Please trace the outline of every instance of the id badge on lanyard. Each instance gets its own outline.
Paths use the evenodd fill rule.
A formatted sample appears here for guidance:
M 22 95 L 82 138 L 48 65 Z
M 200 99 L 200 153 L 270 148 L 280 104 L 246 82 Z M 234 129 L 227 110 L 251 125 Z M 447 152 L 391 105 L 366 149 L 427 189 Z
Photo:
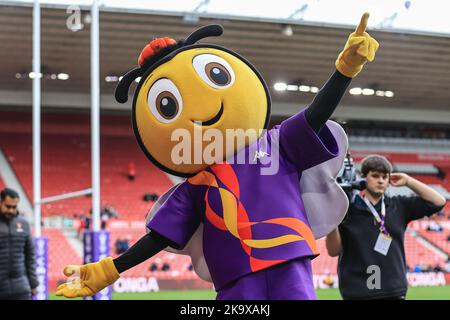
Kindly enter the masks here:
M 392 240 L 391 236 L 380 232 L 380 233 L 377 239 L 374 249 L 375 251 L 380 253 L 384 255 L 385 256 L 387 255 L 389 248 L 391 244 Z
M 384 200 L 384 196 L 383 195 L 381 206 L 381 217 L 370 202 L 366 197 L 362 197 L 362 198 L 373 215 L 376 220 L 380 225 L 380 233 L 375 244 L 374 251 L 375 251 L 386 256 L 389 250 L 392 240 L 392 238 L 387 230 L 385 226 L 385 220 L 386 212 Z

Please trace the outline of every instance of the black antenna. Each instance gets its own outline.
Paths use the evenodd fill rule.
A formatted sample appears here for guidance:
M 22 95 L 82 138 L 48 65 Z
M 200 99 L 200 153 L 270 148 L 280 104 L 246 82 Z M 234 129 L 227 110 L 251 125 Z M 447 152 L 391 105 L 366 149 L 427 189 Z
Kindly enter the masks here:
M 118 84 L 115 91 L 115 98 L 119 103 L 123 103 L 127 102 L 129 89 L 133 81 L 144 73 L 146 68 L 140 68 L 133 69 L 125 74 Z M 208 25 L 200 28 L 193 32 L 185 41 L 181 42 L 183 47 L 184 46 L 190 45 L 195 43 L 201 39 L 212 36 L 218 36 L 222 35 L 224 30 L 221 25 L 213 24 L 215 25 Z
M 201 39 L 212 36 L 220 36 L 222 35 L 224 30 L 222 26 L 220 25 L 214 24 L 216 25 L 208 25 L 200 28 L 195 31 L 185 40 L 184 45 L 190 45 L 195 43 Z
M 137 78 L 142 75 L 142 69 L 140 68 L 135 68 L 126 73 L 120 81 L 117 86 L 115 92 L 115 97 L 118 103 L 123 103 L 127 102 L 128 98 L 129 87 L 130 87 L 132 82 Z

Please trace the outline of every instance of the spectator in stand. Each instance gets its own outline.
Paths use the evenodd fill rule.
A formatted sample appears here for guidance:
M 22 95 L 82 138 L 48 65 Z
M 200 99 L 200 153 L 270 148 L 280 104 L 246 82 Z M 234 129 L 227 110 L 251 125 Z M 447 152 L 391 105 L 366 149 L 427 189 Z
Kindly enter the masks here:
M 433 272 L 441 272 L 443 271 L 442 267 L 438 264 L 436 264 L 433 269 Z
M 121 254 L 121 239 L 119 238 L 117 238 L 115 242 L 115 252 L 117 255 Z
M 416 264 L 414 267 L 413 271 L 414 273 L 418 273 L 422 272 L 422 270 L 419 264 Z
M 105 207 L 101 212 L 100 218 L 101 220 L 101 229 L 104 230 L 106 229 L 107 223 L 110 218 L 110 213 L 108 207 Z
M 429 265 L 424 265 L 422 269 L 422 272 L 429 272 L 433 271 L 433 267 L 432 266 L 428 264 Z
M 115 248 L 116 254 L 121 254 L 128 250 L 129 246 L 128 240 L 123 238 L 118 238 L 115 243 Z
M 170 269 L 170 265 L 166 262 L 165 262 L 162 267 L 161 270 L 165 272 L 169 271 Z
M 158 270 L 158 267 L 156 263 L 152 263 L 150 266 L 149 270 L 150 272 L 154 272 Z
M 89 214 L 90 215 L 84 215 L 84 230 L 90 230 L 91 226 L 92 218 L 92 209 L 90 209 Z
M 118 212 L 114 207 L 107 205 L 105 205 L 104 210 L 107 214 L 108 214 L 109 218 L 118 218 L 119 216 Z
M 127 237 L 123 239 L 123 243 L 122 244 L 124 252 L 128 250 L 129 248 L 129 242 L 130 240 L 128 235 Z
M 102 214 L 101 217 L 101 230 L 105 230 L 107 225 L 107 220 L 108 222 L 109 218 L 106 214 Z
M 441 232 L 443 229 L 441 225 L 435 220 L 431 220 L 428 225 L 426 229 L 427 231 L 432 232 Z
M 83 239 L 83 233 L 85 229 L 85 215 L 83 214 L 82 213 L 79 217 L 79 224 L 77 232 L 78 236 L 78 239 L 81 240 Z
M 324 284 L 331 288 L 333 287 L 335 282 L 329 271 L 326 271 L 326 276 L 323 281 Z
M 75 229 L 76 227 L 77 232 L 77 236 L 79 240 L 82 240 L 82 236 L 84 228 L 83 215 L 75 214 L 73 216 L 74 221 L 73 225 Z
M 128 179 L 131 181 L 135 180 L 136 173 L 136 169 L 135 165 L 133 161 L 130 161 L 128 164 Z

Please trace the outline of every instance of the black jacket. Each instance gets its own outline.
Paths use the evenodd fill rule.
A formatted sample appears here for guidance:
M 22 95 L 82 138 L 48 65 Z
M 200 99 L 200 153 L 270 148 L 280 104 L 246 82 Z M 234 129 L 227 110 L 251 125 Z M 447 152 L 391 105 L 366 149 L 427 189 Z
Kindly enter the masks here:
M 23 218 L 17 215 L 9 219 L 0 213 L 0 299 L 9 299 L 26 295 L 31 295 L 31 289 L 38 287 L 38 282 L 36 276 L 34 242 L 28 222 Z

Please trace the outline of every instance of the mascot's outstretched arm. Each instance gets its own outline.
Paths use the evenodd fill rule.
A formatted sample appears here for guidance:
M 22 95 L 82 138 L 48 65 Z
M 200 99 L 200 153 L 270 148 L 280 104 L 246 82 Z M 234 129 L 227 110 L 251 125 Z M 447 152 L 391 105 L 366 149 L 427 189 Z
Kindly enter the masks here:
M 73 265 L 66 266 L 64 269 L 64 275 L 68 277 L 74 277 L 73 281 L 62 284 L 57 288 L 56 295 L 70 298 L 90 296 L 95 294 L 116 281 L 120 276 L 119 274 L 139 264 L 153 256 L 171 244 L 171 242 L 165 238 L 154 232 L 150 232 L 144 236 L 122 255 L 113 260 L 110 256 L 98 262 L 79 266 Z
M 379 46 L 378 42 L 365 32 L 367 25 L 369 14 L 365 13 L 362 17 L 360 22 L 355 31 L 351 33 L 343 50 L 339 55 L 335 64 L 337 69 L 316 96 L 306 111 L 305 116 L 307 121 L 315 132 L 318 133 L 325 123 L 331 116 L 345 92 L 352 79 L 360 72 L 365 64 L 374 60 L 375 54 Z
M 301 117 L 304 113 L 305 120 L 320 138 L 326 139 L 331 132 L 337 144 L 338 155 L 334 158 L 308 169 L 302 172 L 300 183 L 301 193 L 309 223 L 316 239 L 323 237 L 340 224 L 348 208 L 348 200 L 342 189 L 336 182 L 336 178 L 342 166 L 348 147 L 348 141 L 345 133 L 339 125 L 331 121 L 327 121 L 333 113 L 351 81 L 362 69 L 366 63 L 372 61 L 379 46 L 376 40 L 365 32 L 369 15 L 365 13 L 355 31 L 349 37 L 344 48 L 335 62 L 336 70 L 319 92 L 306 110 L 295 115 L 289 119 L 285 120 L 285 125 L 289 126 L 291 134 L 290 139 L 285 139 L 285 144 L 290 148 L 295 145 L 300 137 L 296 133 L 302 122 Z

